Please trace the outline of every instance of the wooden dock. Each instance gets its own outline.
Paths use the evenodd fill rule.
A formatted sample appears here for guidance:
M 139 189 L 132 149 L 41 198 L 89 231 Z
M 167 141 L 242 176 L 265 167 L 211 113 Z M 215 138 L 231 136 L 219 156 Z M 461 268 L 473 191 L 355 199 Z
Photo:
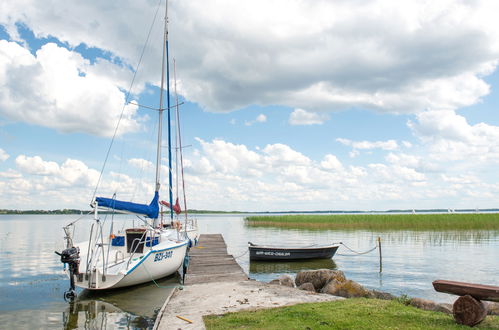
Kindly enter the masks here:
M 240 266 L 235 260 L 233 256 L 228 254 L 225 242 L 221 234 L 201 234 L 197 245 L 190 250 L 190 260 L 188 270 L 185 279 L 185 285 L 203 283 L 218 282 L 237 281 L 249 279 Z
M 158 314 L 153 330 L 196 330 L 205 329 L 202 316 L 212 314 L 222 314 L 248 309 L 272 308 L 300 303 L 330 301 L 344 298 L 324 294 L 320 295 L 306 291 L 284 286 L 248 280 L 247 276 L 232 256 L 227 254 L 227 247 L 221 234 L 202 234 L 197 247 L 192 248 L 190 252 L 191 259 L 190 264 L 185 280 L 185 285 L 181 290 L 175 288 L 165 302 Z

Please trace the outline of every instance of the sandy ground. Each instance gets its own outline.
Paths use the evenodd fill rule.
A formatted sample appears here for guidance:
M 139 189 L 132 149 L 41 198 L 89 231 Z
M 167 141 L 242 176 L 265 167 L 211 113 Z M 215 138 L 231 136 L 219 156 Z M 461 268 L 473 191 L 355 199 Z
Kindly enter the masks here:
M 179 329 L 205 329 L 201 316 L 212 314 L 221 314 L 248 309 L 272 308 L 300 303 L 329 301 L 343 298 L 325 294 L 319 294 L 283 286 L 248 280 L 237 282 L 220 282 L 189 285 L 182 290 L 177 289 L 165 303 L 158 316 L 154 329 L 162 330 Z M 180 316 L 193 321 L 192 325 L 176 316 Z

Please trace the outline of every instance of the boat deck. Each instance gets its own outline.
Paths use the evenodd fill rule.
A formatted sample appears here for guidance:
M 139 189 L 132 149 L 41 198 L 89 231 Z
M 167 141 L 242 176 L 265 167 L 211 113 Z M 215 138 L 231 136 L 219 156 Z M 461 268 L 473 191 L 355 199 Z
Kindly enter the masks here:
M 244 272 L 240 265 L 236 261 L 233 256 L 228 254 L 226 245 L 222 234 L 201 234 L 197 245 L 190 250 L 190 261 L 188 270 L 185 279 L 185 285 L 203 283 L 236 281 L 247 280 L 248 276 Z

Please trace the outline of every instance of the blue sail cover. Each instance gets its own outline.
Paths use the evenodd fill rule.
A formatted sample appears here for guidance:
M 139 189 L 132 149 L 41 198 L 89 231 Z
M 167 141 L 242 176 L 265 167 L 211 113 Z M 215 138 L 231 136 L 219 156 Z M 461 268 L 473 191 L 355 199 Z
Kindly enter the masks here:
M 122 201 L 117 200 L 110 198 L 97 197 L 96 200 L 98 206 L 115 210 L 125 211 L 146 216 L 150 218 L 154 219 L 158 218 L 159 211 L 159 207 L 158 203 L 159 195 L 156 191 L 154 197 L 149 205 Z

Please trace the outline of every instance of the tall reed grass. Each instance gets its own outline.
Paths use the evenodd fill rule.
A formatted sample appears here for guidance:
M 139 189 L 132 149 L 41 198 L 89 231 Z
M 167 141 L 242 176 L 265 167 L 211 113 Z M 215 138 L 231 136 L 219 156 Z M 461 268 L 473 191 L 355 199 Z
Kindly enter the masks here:
M 451 213 L 449 214 L 357 214 L 349 215 L 345 214 L 323 215 L 290 215 L 268 216 L 251 216 L 246 218 L 248 224 L 252 226 L 265 226 L 295 228 L 326 229 L 355 229 L 378 230 L 499 230 L 499 214 L 495 213 Z

